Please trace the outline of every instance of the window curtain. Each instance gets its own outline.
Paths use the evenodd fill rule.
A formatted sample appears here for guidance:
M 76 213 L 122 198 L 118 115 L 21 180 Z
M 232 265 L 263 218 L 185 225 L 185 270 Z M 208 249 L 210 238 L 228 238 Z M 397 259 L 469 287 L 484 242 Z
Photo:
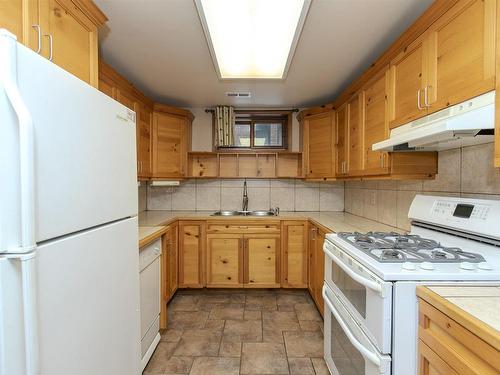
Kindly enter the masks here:
M 214 114 L 215 118 L 216 134 L 217 135 L 216 144 L 218 147 L 229 146 L 234 146 L 234 134 L 235 118 L 234 107 L 228 106 L 216 106 Z

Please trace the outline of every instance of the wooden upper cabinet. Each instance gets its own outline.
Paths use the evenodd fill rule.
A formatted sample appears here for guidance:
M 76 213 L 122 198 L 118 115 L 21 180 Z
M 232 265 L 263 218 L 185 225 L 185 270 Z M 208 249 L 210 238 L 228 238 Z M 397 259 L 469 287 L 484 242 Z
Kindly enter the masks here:
M 178 225 L 179 245 L 179 287 L 188 288 L 186 287 L 200 288 L 205 285 L 204 259 L 206 232 L 206 226 L 204 221 L 180 221 Z
M 244 282 L 246 287 L 280 287 L 280 234 L 249 234 L 245 235 L 244 258 Z
M 304 128 L 303 147 L 305 152 L 306 164 L 306 178 L 316 179 L 317 178 L 329 178 L 335 175 L 334 155 L 335 131 L 335 112 L 331 111 L 326 113 L 311 116 L 305 119 L 304 124 Z
M 136 135 L 137 151 L 138 173 L 139 179 L 151 177 L 151 140 L 152 116 L 152 109 L 143 103 L 137 103 L 135 108 L 136 114 Z
M 364 107 L 364 169 L 363 173 L 366 175 L 379 175 L 389 173 L 389 163 L 387 152 L 372 151 L 372 145 L 387 138 L 389 134 L 386 113 L 386 108 L 387 104 L 386 97 L 386 85 L 388 78 L 387 70 L 382 72 L 365 86 L 362 91 Z
M 18 42 L 22 43 L 37 52 L 39 46 L 38 33 L 38 29 L 31 25 L 40 25 L 39 10 L 39 0 L 2 0 L 0 3 L 0 28 L 4 28 L 8 30 L 16 36 Z
M 138 100 L 133 94 L 126 90 L 118 87 L 116 91 L 116 100 L 128 108 L 134 111 L 136 110 L 136 104 Z
M 207 269 L 206 273 L 207 277 L 206 283 L 207 287 L 243 287 L 243 234 L 209 234 L 207 237 Z
M 307 234 L 307 221 L 284 221 L 282 224 L 281 239 L 282 237 L 282 259 L 281 286 L 288 288 L 304 288 L 308 286 L 307 271 L 308 267 L 307 248 L 308 235 Z
M 426 86 L 425 75 L 427 64 L 426 66 L 425 38 L 422 36 L 403 50 L 391 63 L 390 70 L 390 86 L 388 98 L 389 100 L 389 127 L 393 128 L 403 124 L 414 120 L 427 114 L 427 110 L 424 104 L 424 99 L 423 92 Z
M 348 145 L 347 149 L 348 153 L 348 166 L 347 171 L 349 176 L 358 176 L 363 174 L 364 162 L 364 148 L 363 150 L 364 142 L 363 126 L 364 118 L 363 97 L 362 93 L 358 93 L 349 100 L 348 104 L 349 108 L 348 125 Z
M 428 60 L 428 104 L 430 113 L 464 101 L 495 89 L 495 42 L 496 0 L 462 0 L 436 22 L 427 32 L 427 38 L 429 47 Z
M 336 136 L 335 159 L 336 163 L 335 174 L 338 176 L 346 175 L 348 172 L 348 148 L 349 144 L 348 133 L 349 104 L 345 102 L 336 112 Z
M 107 21 L 106 17 L 95 5 L 91 0 L 2 0 L 0 4 L 0 27 L 5 28 L 15 34 L 20 42 L 36 51 L 40 48 L 40 54 L 94 87 L 98 87 L 98 38 L 97 29 Z
M 176 113 L 167 112 L 163 110 L 158 110 L 158 107 L 164 108 L 165 106 L 156 106 L 153 116 L 152 155 L 153 160 L 152 165 L 152 178 L 171 178 L 178 179 L 187 177 L 187 153 L 190 149 L 191 139 L 191 124 L 193 117 L 191 112 L 179 109 Z

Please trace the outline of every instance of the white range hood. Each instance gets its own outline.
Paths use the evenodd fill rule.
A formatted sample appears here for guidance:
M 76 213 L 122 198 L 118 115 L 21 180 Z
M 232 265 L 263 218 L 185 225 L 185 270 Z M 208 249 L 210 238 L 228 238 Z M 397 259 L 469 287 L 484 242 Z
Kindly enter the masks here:
M 495 124 L 495 90 L 485 94 L 445 109 L 391 130 L 389 139 L 373 144 L 371 148 L 375 151 L 438 151 L 471 145 L 492 142 Z

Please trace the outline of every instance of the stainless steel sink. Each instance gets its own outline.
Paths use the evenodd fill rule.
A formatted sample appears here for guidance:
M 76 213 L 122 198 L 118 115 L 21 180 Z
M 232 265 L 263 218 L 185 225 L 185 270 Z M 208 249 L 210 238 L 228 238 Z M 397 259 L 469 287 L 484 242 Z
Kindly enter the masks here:
M 226 210 L 222 210 L 216 212 L 211 215 L 214 216 L 222 216 L 226 217 L 231 216 L 260 216 L 258 217 L 267 216 L 277 216 L 277 211 L 270 210 L 268 211 L 263 210 L 251 211 L 236 211 Z

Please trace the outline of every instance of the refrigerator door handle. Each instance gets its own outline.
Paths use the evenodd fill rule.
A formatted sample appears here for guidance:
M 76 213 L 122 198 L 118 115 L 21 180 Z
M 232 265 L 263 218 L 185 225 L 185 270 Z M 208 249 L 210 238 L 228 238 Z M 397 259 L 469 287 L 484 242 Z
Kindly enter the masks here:
M 18 251 L 8 251 L 11 252 L 27 253 L 36 250 L 35 232 L 34 175 L 34 129 L 32 117 L 23 99 L 17 84 L 17 46 L 16 37 L 12 34 L 5 30 L 0 30 L 0 61 L 6 62 L 0 71 L 0 84 L 3 88 L 9 101 L 18 119 L 19 126 L 20 152 L 20 174 L 21 196 L 21 229 L 22 243 Z

